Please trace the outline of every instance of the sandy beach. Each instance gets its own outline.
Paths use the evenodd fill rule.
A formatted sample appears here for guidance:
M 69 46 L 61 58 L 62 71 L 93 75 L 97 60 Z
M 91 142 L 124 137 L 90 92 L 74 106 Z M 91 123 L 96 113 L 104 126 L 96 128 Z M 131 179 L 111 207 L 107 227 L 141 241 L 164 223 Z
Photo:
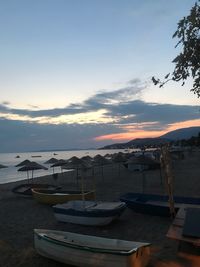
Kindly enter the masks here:
M 96 227 L 82 226 L 66 223 L 58 223 L 54 217 L 52 207 L 37 203 L 33 198 L 26 198 L 14 194 L 10 190 L 16 185 L 22 182 L 18 182 L 0 185 L 0 255 L 0 266 L 9 267 L 17 266 L 24 267 L 30 266 L 47 267 L 66 266 L 66 265 L 44 258 L 37 254 L 34 249 L 33 238 L 33 228 L 41 228 L 68 231 L 104 237 L 138 241 L 143 241 L 152 243 L 151 256 L 148 267 L 160 267 L 171 266 L 175 267 L 186 266 L 200 266 L 194 259 L 182 257 L 177 254 L 177 249 L 178 243 L 167 238 L 166 234 L 173 219 L 134 213 L 132 210 L 127 208 L 118 221 L 103 227 Z M 114 166 L 104 166 L 103 175 L 101 168 L 95 168 L 95 183 L 97 200 L 119 200 L 120 195 L 129 192 L 142 192 L 142 177 L 140 172 L 131 172 L 122 166 L 116 165 Z M 200 169 L 199 165 L 200 151 L 186 152 L 184 159 L 173 160 L 174 186 L 174 194 L 185 196 L 200 196 Z M 162 177 L 159 170 L 146 171 L 146 181 L 144 189 L 144 193 L 149 193 L 166 194 L 164 177 Z M 77 183 L 74 172 L 59 174 L 58 180 L 54 181 L 51 175 L 35 179 L 34 182 L 46 182 L 60 185 L 65 189 L 77 189 Z M 94 180 L 89 172 L 85 181 L 85 189 L 94 189 Z

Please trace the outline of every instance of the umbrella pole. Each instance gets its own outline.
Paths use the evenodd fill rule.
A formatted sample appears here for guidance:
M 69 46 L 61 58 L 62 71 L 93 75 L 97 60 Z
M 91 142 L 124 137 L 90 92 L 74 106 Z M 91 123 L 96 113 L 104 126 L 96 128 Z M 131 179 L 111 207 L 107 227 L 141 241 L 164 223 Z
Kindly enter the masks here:
M 29 173 L 27 169 L 27 173 L 28 185 L 30 181 L 29 180 Z
M 78 166 L 76 169 L 76 176 L 77 188 L 79 188 L 78 177 Z M 81 175 L 82 177 L 82 174 Z M 82 179 L 82 178 L 81 177 L 81 179 Z
M 96 199 L 96 183 L 95 176 L 93 176 L 93 186 L 94 196 L 95 201 Z
M 142 170 L 142 192 L 143 194 L 146 186 L 146 178 L 144 170 Z
M 85 208 L 85 201 L 84 188 L 84 183 L 83 170 L 81 170 L 81 188 L 82 198 L 83 204 L 83 208 Z

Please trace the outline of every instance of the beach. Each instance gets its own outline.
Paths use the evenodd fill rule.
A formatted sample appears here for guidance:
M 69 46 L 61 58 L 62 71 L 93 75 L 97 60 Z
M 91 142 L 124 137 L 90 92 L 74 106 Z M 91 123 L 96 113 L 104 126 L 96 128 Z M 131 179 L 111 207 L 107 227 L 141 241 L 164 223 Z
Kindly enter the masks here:
M 0 216 L 1 220 L 0 225 L 0 266 L 12 267 L 17 266 L 23 267 L 28 266 L 48 267 L 55 266 L 67 266 L 61 263 L 41 257 L 34 249 L 33 236 L 33 228 L 52 229 L 104 237 L 145 242 L 149 242 L 152 244 L 150 261 L 148 267 L 160 267 L 171 266 L 175 267 L 186 266 L 192 266 L 199 267 L 198 263 L 193 259 L 182 257 L 177 253 L 178 245 L 176 241 L 168 239 L 166 235 L 173 219 L 136 213 L 127 208 L 120 218 L 108 226 L 100 227 L 83 226 L 67 223 L 61 223 L 56 221 L 51 206 L 43 205 L 38 203 L 32 198 L 26 198 L 12 193 L 11 190 L 14 186 L 21 183 L 21 180 L 16 182 L 10 183 L 0 185 Z M 144 188 L 142 185 L 142 176 L 140 172 L 131 172 L 122 165 L 117 164 L 101 167 L 96 167 L 94 176 L 88 171 L 84 184 L 84 189 L 95 189 L 97 200 L 109 201 L 118 200 L 122 194 L 129 192 L 140 192 L 160 194 L 166 194 L 165 181 L 162 173 L 158 170 L 150 170 L 145 172 L 146 178 Z M 173 186 L 175 195 L 200 197 L 200 169 L 199 165 L 200 151 L 185 152 L 183 159 L 179 159 L 173 160 L 173 171 L 174 177 Z M 34 179 L 35 182 L 49 183 L 58 185 L 68 190 L 80 188 L 80 177 L 77 184 L 75 172 L 67 172 L 58 174 L 58 179 L 55 181 L 51 175 Z

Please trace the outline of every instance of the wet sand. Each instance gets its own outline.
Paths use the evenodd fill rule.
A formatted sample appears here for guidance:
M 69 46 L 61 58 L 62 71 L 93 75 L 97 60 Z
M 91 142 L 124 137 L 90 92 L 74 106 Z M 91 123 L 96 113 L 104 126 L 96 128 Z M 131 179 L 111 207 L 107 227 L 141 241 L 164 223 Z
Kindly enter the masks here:
M 118 220 L 107 226 L 101 227 L 81 226 L 68 223 L 61 223 L 56 221 L 51 207 L 37 203 L 33 198 L 26 198 L 12 193 L 11 189 L 17 184 L 23 183 L 19 181 L 18 182 L 0 185 L 0 266 L 8 267 L 15 266 L 25 267 L 30 266 L 47 267 L 68 266 L 63 264 L 44 258 L 37 254 L 34 249 L 33 236 L 33 228 L 41 228 L 68 231 L 104 237 L 114 238 L 137 241 L 143 241 L 152 243 L 151 258 L 148 267 L 160 267 L 171 266 L 176 267 L 185 266 L 200 266 L 197 262 L 177 255 L 178 242 L 167 238 L 166 234 L 173 219 L 134 213 L 128 207 Z M 113 166 L 104 166 L 103 171 L 101 167 L 95 167 L 95 184 L 92 173 L 88 172 L 84 183 L 85 189 L 94 189 L 94 183 L 96 190 L 97 200 L 119 200 L 120 195 L 129 192 L 142 192 L 149 193 L 166 194 L 164 177 L 161 180 L 161 175 L 159 170 L 145 171 L 146 178 L 144 188 L 142 185 L 142 176 L 140 172 L 131 172 L 122 166 L 116 164 Z M 200 197 L 200 151 L 195 151 L 190 153 L 185 153 L 185 158 L 181 160 L 173 160 L 174 185 L 174 192 L 176 195 Z M 64 173 L 59 175 L 57 181 L 53 180 L 52 175 L 34 179 L 35 182 L 46 182 L 59 185 L 68 190 L 80 188 L 80 177 L 77 184 L 75 173 Z

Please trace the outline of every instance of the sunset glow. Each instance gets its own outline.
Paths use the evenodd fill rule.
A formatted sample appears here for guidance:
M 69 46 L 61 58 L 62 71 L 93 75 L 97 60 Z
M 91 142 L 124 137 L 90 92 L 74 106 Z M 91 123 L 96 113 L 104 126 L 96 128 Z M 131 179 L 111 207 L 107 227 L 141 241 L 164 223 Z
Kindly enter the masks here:
M 0 113 L 1 152 L 48 150 L 51 147 L 60 149 L 67 148 L 79 149 L 98 148 L 113 142 L 124 142 L 137 138 L 157 137 L 176 129 L 196 126 L 200 126 L 199 98 L 190 91 L 193 85 L 192 79 L 186 82 L 182 87 L 181 83 L 171 81 L 161 88 L 153 84 L 152 76 L 162 79 L 169 72 L 173 71 L 174 63 L 172 63 L 178 52 L 175 46 L 176 40 L 171 37 L 176 29 L 178 20 L 184 16 L 193 5 L 191 1 L 185 0 L 175 0 L 170 2 L 164 1 L 118 1 L 114 0 L 106 1 L 61 1 L 46 1 L 14 1 L 1 1 L 1 37 L 0 86 L 1 90 Z
M 176 130 L 182 128 L 192 127 L 196 126 L 200 126 L 200 119 L 196 119 L 198 120 L 192 120 L 176 123 L 172 124 L 167 126 L 165 130 L 151 131 L 142 131 L 141 127 L 147 124 L 145 123 L 141 124 L 134 127 L 133 125 L 129 126 L 125 126 L 124 129 L 128 130 L 128 132 L 104 135 L 96 137 L 95 140 L 98 141 L 108 140 L 115 141 L 125 141 L 123 142 L 129 141 L 133 139 L 140 138 L 152 138 L 161 136 L 167 133 L 167 132 Z M 149 124 L 156 124 L 156 122 L 153 122 Z
M 99 110 L 95 112 L 76 113 L 78 114 L 68 115 L 63 115 L 54 117 L 46 116 L 39 116 L 34 118 L 27 115 L 26 116 L 17 114 L 4 113 L 0 113 L 0 118 L 5 118 L 5 119 L 21 121 L 29 122 L 33 122 L 41 124 L 51 124 L 55 125 L 64 124 L 85 124 L 110 123 L 117 121 L 110 117 L 106 117 L 104 114 L 106 110 Z

